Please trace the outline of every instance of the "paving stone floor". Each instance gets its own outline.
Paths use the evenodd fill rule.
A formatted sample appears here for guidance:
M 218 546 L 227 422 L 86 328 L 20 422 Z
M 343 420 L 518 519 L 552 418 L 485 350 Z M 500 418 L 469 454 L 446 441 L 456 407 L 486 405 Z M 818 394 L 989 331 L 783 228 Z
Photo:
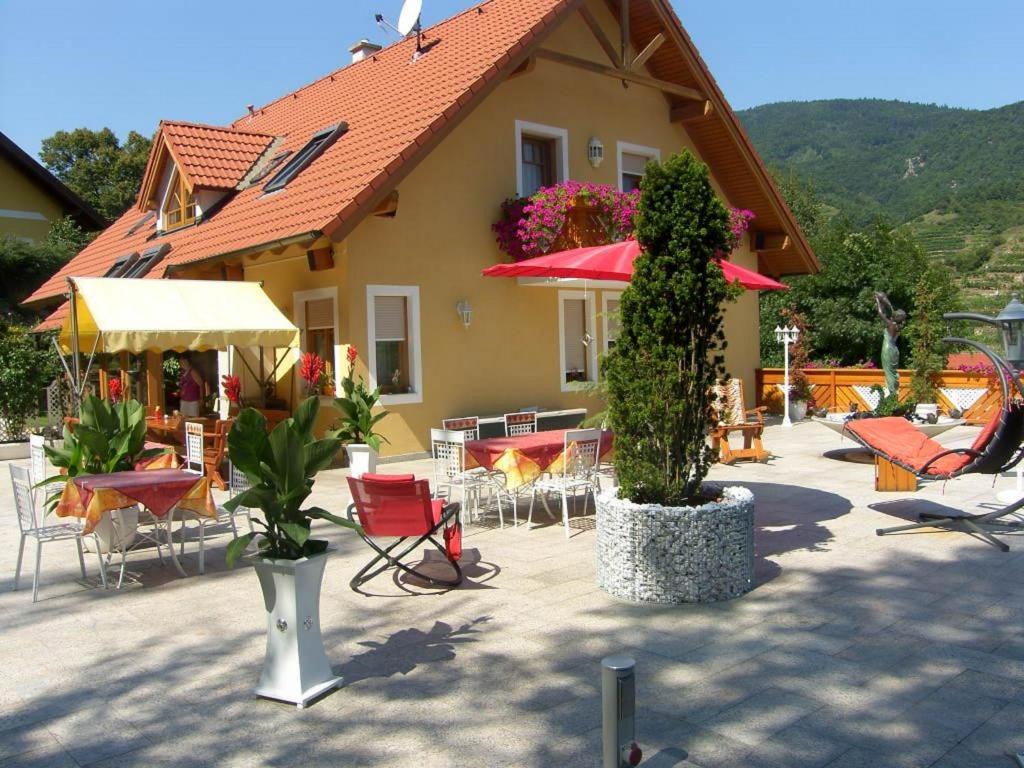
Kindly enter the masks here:
M 190 577 L 181 579 L 146 552 L 130 560 L 137 579 L 119 592 L 98 590 L 95 560 L 82 583 L 72 544 L 45 546 L 41 600 L 33 606 L 29 591 L 12 592 L 17 533 L 6 466 L 0 471 L 0 766 L 501 766 L 596 766 L 600 764 L 599 660 L 612 651 L 637 658 L 639 738 L 648 767 L 848 768 L 1014 766 L 1009 754 L 1024 749 L 1024 538 L 1007 537 L 1014 549 L 1005 554 L 963 534 L 933 532 L 876 538 L 874 528 L 907 518 L 923 505 L 975 508 L 994 502 L 995 491 L 1013 488 L 1014 479 L 973 477 L 927 487 L 912 496 L 874 493 L 871 466 L 822 456 L 843 446 L 838 436 L 811 422 L 788 429 L 769 427 L 765 442 L 777 454 L 769 464 L 714 468 L 712 478 L 749 486 L 757 498 L 758 587 L 744 598 L 713 606 L 649 607 L 618 603 L 595 588 L 593 508 L 574 517 L 571 540 L 541 513 L 538 527 L 497 529 L 489 519 L 471 528 L 465 542 L 468 580 L 460 589 L 438 594 L 383 576 L 367 586 L 373 597 L 352 593 L 347 580 L 369 556 L 355 537 L 325 525 L 318 527 L 338 548 L 327 566 L 321 618 L 329 655 L 346 681 L 344 687 L 303 711 L 251 696 L 263 657 L 263 605 L 252 568 L 224 569 L 225 529 L 209 541 L 207 575 L 197 576 L 194 550 L 184 558 Z M 339 513 L 347 503 L 343 470 L 321 474 L 313 501 Z M 942 440 L 963 445 L 974 433 L 963 427 Z M 429 474 L 427 461 L 392 467 Z

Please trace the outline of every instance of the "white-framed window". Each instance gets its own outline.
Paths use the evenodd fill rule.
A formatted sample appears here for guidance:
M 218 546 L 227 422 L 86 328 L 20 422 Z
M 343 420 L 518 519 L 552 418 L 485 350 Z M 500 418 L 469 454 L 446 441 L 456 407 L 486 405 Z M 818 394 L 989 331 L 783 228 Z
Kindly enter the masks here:
M 622 291 L 602 291 L 602 327 L 604 352 L 607 354 L 613 346 L 618 335 L 620 326 L 619 311 Z
M 328 365 L 336 390 L 340 392 L 342 374 L 340 362 L 343 358 L 340 340 L 337 293 L 336 286 L 317 289 L 297 292 L 293 293 L 293 321 L 300 330 L 300 349 L 296 351 L 296 360 L 304 352 L 316 352 Z
M 619 185 L 619 191 L 630 192 L 638 188 L 643 175 L 646 164 L 652 160 L 660 162 L 660 149 L 619 141 L 617 141 L 617 162 Z
M 524 121 L 515 120 L 516 162 L 516 184 L 517 194 L 522 197 L 531 196 L 538 188 L 569 179 L 569 148 L 568 133 L 566 129 Z
M 422 363 L 420 341 L 419 286 L 367 285 L 367 323 L 368 335 L 367 354 L 371 388 L 379 386 L 382 394 L 382 405 L 419 403 L 423 401 Z
M 573 389 L 573 385 L 582 382 L 593 382 L 597 380 L 597 351 L 595 297 L 593 292 L 559 290 L 558 294 L 559 308 L 559 328 L 560 382 L 562 391 L 569 391 Z

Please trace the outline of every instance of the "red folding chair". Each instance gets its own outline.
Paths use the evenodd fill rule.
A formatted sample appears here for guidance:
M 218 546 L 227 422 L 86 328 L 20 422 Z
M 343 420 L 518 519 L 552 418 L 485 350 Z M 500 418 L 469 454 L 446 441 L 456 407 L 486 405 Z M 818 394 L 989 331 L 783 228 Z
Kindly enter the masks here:
M 394 567 L 436 586 L 457 587 L 463 578 L 458 562 L 461 552 L 461 526 L 458 521 L 460 504 L 432 498 L 427 479 L 415 480 L 413 475 L 385 475 L 365 474 L 360 478 L 347 478 L 353 500 L 347 511 L 349 519 L 362 525 L 361 539 L 378 554 L 349 581 L 353 590 L 390 568 Z M 444 553 L 455 573 L 455 579 L 441 579 L 427 574 L 402 562 L 409 554 L 428 542 Z M 373 539 L 399 537 L 384 548 Z M 443 544 L 434 537 L 442 531 Z M 405 545 L 413 537 L 413 543 Z

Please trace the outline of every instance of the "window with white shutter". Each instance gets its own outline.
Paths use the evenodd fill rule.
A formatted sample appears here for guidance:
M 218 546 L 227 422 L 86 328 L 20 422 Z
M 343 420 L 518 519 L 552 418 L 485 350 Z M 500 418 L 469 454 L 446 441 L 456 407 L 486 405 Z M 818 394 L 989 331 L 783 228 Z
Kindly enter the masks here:
M 561 367 L 561 383 L 563 392 L 571 389 L 571 385 L 579 382 L 596 381 L 597 360 L 596 355 L 595 320 L 593 305 L 593 294 L 574 291 L 559 291 L 559 331 Z
M 624 142 L 617 142 L 619 181 L 620 190 L 624 192 L 631 192 L 639 188 L 648 161 L 660 161 L 660 151 L 655 148 L 641 146 Z
M 422 400 L 419 355 L 419 325 L 418 288 L 407 286 L 367 286 L 370 366 L 374 386 L 379 386 L 385 403 L 418 402 Z
M 327 364 L 326 377 L 337 386 L 338 376 L 336 349 L 338 338 L 336 300 L 337 289 L 315 289 L 308 291 L 296 292 L 293 297 L 295 309 L 295 322 L 302 332 L 302 352 L 314 352 Z

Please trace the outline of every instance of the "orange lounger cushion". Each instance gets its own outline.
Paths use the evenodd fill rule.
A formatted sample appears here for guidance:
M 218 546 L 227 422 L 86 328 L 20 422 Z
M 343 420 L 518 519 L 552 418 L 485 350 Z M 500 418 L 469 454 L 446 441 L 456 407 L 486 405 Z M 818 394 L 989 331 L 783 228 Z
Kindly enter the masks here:
M 925 435 L 903 417 L 884 417 L 852 420 L 847 423 L 847 429 L 863 444 L 892 461 L 920 474 L 921 470 L 931 459 L 947 450 L 944 446 Z M 955 472 L 974 460 L 970 454 L 949 454 L 932 463 L 927 469 L 926 475 L 945 476 Z M 997 424 L 997 419 L 984 429 L 974 444 L 984 446 Z

